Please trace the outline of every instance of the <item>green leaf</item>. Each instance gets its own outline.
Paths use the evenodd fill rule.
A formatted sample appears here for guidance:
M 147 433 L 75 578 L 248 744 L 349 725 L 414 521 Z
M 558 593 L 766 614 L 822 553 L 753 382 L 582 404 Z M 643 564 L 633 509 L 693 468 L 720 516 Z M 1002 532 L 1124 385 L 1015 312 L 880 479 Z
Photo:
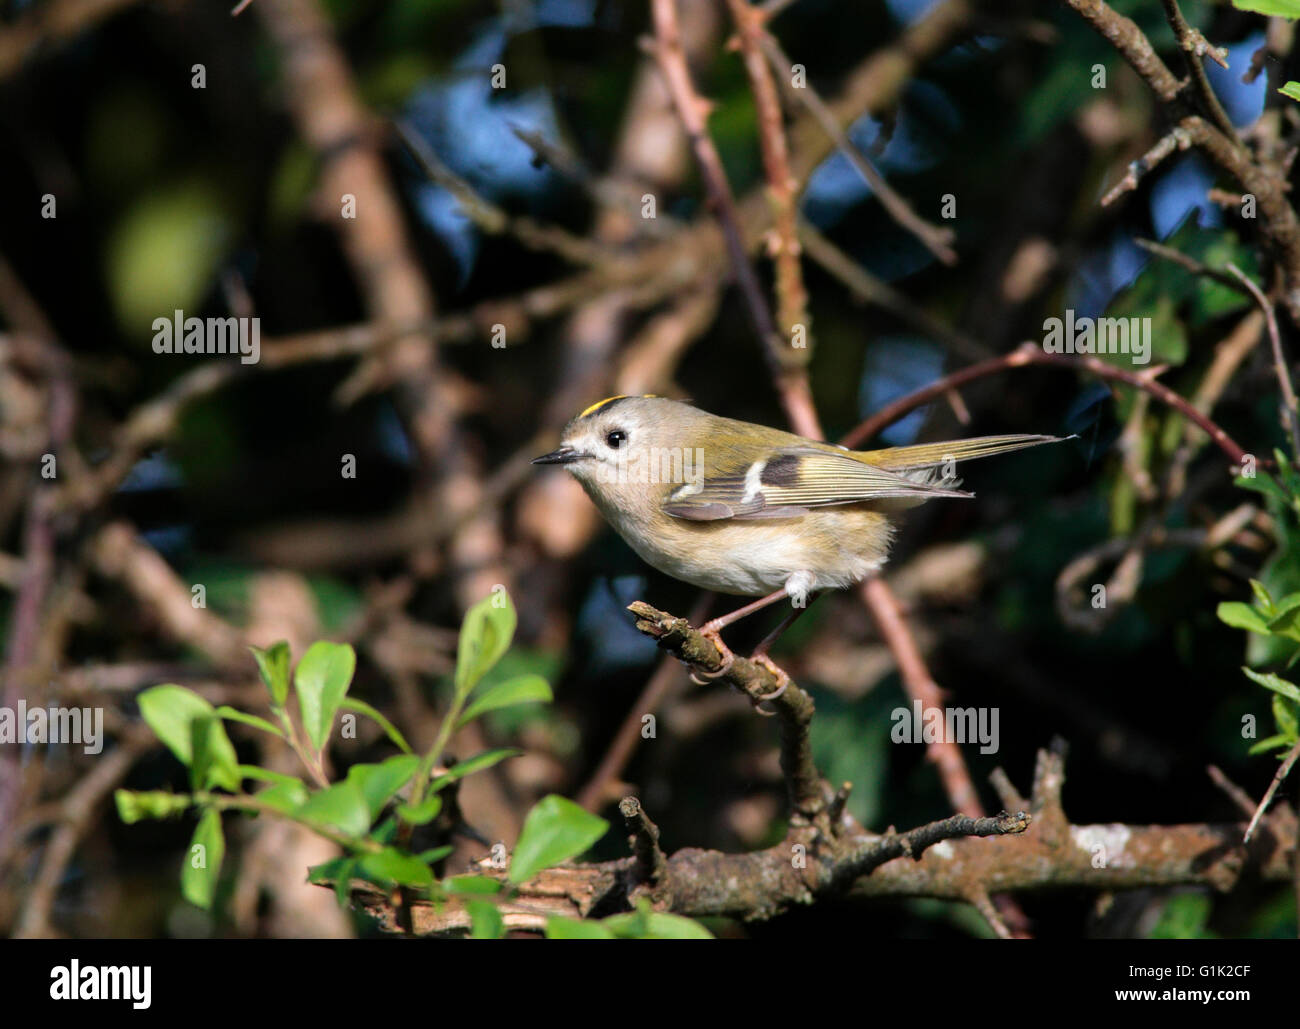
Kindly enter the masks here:
M 433 779 L 429 786 L 429 792 L 436 792 L 448 784 L 476 772 L 492 766 L 504 759 L 518 755 L 522 752 L 515 748 L 501 748 L 484 752 L 463 762 L 458 763 Z
M 1208 896 L 1198 893 L 1185 893 L 1172 896 L 1166 904 L 1157 922 L 1150 930 L 1149 939 L 1199 939 L 1209 938 L 1214 935 L 1206 927 L 1206 922 L 1211 912 L 1212 902 Z
M 1272 708 L 1279 733 L 1294 742 L 1300 734 L 1300 721 L 1297 716 L 1300 705 L 1282 696 L 1275 694 L 1272 699 Z
M 1278 602 L 1276 606 L 1276 613 L 1268 624 L 1269 632 L 1296 640 L 1300 640 L 1300 593 L 1292 593 Z
M 1265 635 L 1269 633 L 1269 623 L 1252 607 L 1242 602 L 1222 602 L 1217 606 L 1216 613 L 1219 619 L 1229 626 Z
M 449 894 L 460 895 L 489 896 L 499 894 L 505 886 L 501 881 L 487 876 L 475 875 L 462 875 L 449 878 L 444 881 L 443 885 Z
M 312 794 L 297 812 L 299 817 L 318 825 L 332 827 L 350 836 L 359 838 L 365 835 L 371 823 L 371 818 L 366 800 L 356 782 L 349 779 Z
M 1264 687 L 1300 703 L 1300 688 L 1289 681 L 1281 678 L 1273 673 L 1259 673 L 1247 668 L 1243 668 L 1243 672 L 1253 681 Z
M 220 787 L 237 792 L 241 781 L 237 756 L 220 720 L 215 714 L 209 716 L 197 717 L 191 722 L 192 744 L 191 785 L 197 790 Z
M 412 749 L 403 736 L 391 722 L 379 711 L 367 703 L 356 698 L 346 696 L 340 703 L 341 708 L 363 714 L 377 722 L 390 739 L 406 754 L 412 753 Z
M 584 852 L 603 836 L 609 827 L 608 823 L 565 798 L 552 794 L 539 801 L 528 814 L 512 856 L 508 878 L 513 883 L 523 882 L 545 869 Z
M 1225 270 L 1230 262 L 1247 274 L 1258 278 L 1258 269 L 1253 250 L 1244 244 L 1232 230 L 1214 232 L 1198 228 L 1194 229 L 1199 246 L 1189 246 L 1186 251 L 1210 268 Z M 1213 320 L 1251 304 L 1251 300 L 1236 289 L 1210 276 L 1194 276 L 1194 295 L 1190 313 L 1192 326 L 1198 329 Z
M 300 705 L 303 725 L 310 740 L 318 752 L 324 747 L 339 706 L 348 689 L 355 670 L 355 652 L 350 645 L 318 640 L 309 648 L 300 661 L 294 673 L 294 682 Z
M 1265 617 L 1270 618 L 1275 615 L 1276 609 L 1268 590 L 1258 580 L 1250 579 L 1250 585 L 1256 599 L 1256 604 Z
M 449 845 L 446 845 L 421 852 L 418 856 L 421 860 L 431 865 L 442 860 L 451 854 L 455 848 Z
M 1290 504 L 1290 498 L 1269 475 L 1256 475 L 1251 477 L 1239 476 L 1234 479 L 1234 486 L 1260 493 L 1286 504 Z
M 347 773 L 347 781 L 355 784 L 364 798 L 372 820 L 376 818 L 388 800 L 410 780 L 421 760 L 413 755 L 397 755 L 378 764 L 360 764 L 352 766 Z
M 193 764 L 194 722 L 200 719 L 215 719 L 216 712 L 210 703 L 193 691 L 174 684 L 165 684 L 148 689 L 139 694 L 138 701 L 142 717 L 159 738 L 187 769 Z M 233 747 L 218 723 L 218 739 L 209 741 L 210 746 L 224 751 L 218 758 L 222 768 L 234 769 L 238 766 Z M 238 786 L 237 778 L 230 788 L 235 790 Z
M 216 713 L 220 718 L 245 724 L 284 739 L 285 735 L 281 729 L 268 721 L 259 717 L 242 712 L 227 705 L 216 708 Z
M 546 681 L 539 676 L 533 675 L 524 675 L 498 684 L 488 689 L 471 703 L 457 722 L 457 728 L 461 727 L 488 711 L 526 703 L 552 701 L 552 691 Z
M 377 853 L 367 854 L 361 857 L 358 868 L 366 878 L 384 883 L 393 883 L 418 887 L 426 887 L 433 884 L 434 879 L 431 869 L 418 858 L 392 847 L 388 847 Z
M 1300 608 L 1300 592 L 1291 592 L 1275 602 L 1275 610 L 1278 615 Z
M 1240 10 L 1257 13 L 1267 16 L 1277 16 L 1292 19 L 1300 18 L 1300 0 L 1232 0 L 1233 6 Z
M 703 926 L 691 919 L 681 916 L 659 912 L 649 911 L 644 913 L 630 913 L 612 916 L 604 920 L 606 924 L 617 937 L 640 939 L 714 939 L 713 934 Z
M 459 636 L 457 661 L 454 681 L 456 698 L 464 698 L 509 648 L 517 623 L 517 615 L 508 594 L 503 588 L 473 606 L 466 614 Z
M 193 904 L 205 910 L 210 910 L 216 890 L 225 849 L 220 813 L 209 807 L 200 818 L 185 856 L 181 874 L 181 885 L 182 895 Z
M 396 809 L 397 816 L 405 822 L 412 825 L 423 825 L 437 817 L 441 812 L 443 804 L 441 797 L 435 794 L 425 798 L 417 808 L 406 804 L 400 804 Z
M 317 885 L 334 884 L 339 878 L 345 867 L 355 863 L 355 859 L 348 857 L 336 857 L 316 865 L 309 867 L 307 877 L 309 883 Z
M 545 929 L 546 938 L 562 940 L 571 939 L 616 939 L 615 934 L 600 920 L 579 920 L 558 916 L 551 916 L 547 921 Z
M 309 792 L 305 784 L 298 780 L 276 783 L 254 794 L 257 800 L 286 815 L 297 813 L 309 799 Z
M 119 789 L 114 794 L 116 807 L 120 818 L 126 824 L 132 824 L 143 819 L 164 819 L 181 814 L 191 806 L 192 798 L 186 794 L 177 794 L 167 791 L 145 791 L 141 792 Z
M 238 770 L 242 778 L 275 784 L 285 783 L 303 785 L 302 780 L 294 776 L 278 772 L 255 765 L 239 765 Z
M 1279 734 L 1259 741 L 1251 746 L 1248 751 L 1249 755 L 1254 756 L 1275 749 L 1293 746 L 1295 741 L 1282 734 Z
M 182 178 L 169 177 L 156 188 L 140 191 L 131 202 L 115 209 L 109 232 L 97 251 L 105 256 L 105 296 L 111 301 L 123 338 L 150 339 L 146 328 L 158 314 L 199 307 L 218 276 L 238 230 L 229 212 L 231 205 L 220 185 L 208 176 L 186 175 Z
M 1294 100 L 1300 101 L 1300 82 L 1293 81 L 1289 81 L 1283 85 L 1277 92 Z
M 288 696 L 290 655 L 289 644 L 284 641 L 280 641 L 265 650 L 255 647 L 249 648 L 255 659 L 262 679 L 267 688 L 275 707 L 283 707 Z
M 339 857 L 308 868 L 308 882 L 320 885 L 329 884 L 333 887 L 339 907 L 347 908 L 350 899 L 351 881 L 356 872 L 360 860 L 356 857 Z
M 505 932 L 504 920 L 497 906 L 491 902 L 482 900 L 472 900 L 465 903 L 471 918 L 471 939 L 502 939 Z

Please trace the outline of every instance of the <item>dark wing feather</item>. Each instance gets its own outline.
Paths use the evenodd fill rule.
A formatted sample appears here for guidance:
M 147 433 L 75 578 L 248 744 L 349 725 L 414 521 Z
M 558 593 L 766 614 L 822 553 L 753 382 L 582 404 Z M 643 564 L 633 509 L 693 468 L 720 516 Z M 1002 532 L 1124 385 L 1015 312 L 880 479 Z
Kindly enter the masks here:
M 715 464 L 700 483 L 687 483 L 668 494 L 662 510 L 675 517 L 693 520 L 776 518 L 797 516 L 812 508 L 898 498 L 971 497 L 967 492 L 915 480 L 867 464 L 849 452 L 808 448 L 777 449 L 764 461 Z

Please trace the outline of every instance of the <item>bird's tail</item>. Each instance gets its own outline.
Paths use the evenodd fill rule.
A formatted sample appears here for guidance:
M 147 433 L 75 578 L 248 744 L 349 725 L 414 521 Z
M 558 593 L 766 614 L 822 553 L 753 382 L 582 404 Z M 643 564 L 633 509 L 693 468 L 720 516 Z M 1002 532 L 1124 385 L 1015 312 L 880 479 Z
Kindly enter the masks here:
M 904 471 L 934 467 L 949 461 L 971 460 L 1049 443 L 1058 442 L 1063 438 L 1043 435 L 1018 434 L 981 437 L 950 441 L 889 448 L 881 450 L 856 452 L 855 456 L 864 462 L 878 468 L 894 471 Z

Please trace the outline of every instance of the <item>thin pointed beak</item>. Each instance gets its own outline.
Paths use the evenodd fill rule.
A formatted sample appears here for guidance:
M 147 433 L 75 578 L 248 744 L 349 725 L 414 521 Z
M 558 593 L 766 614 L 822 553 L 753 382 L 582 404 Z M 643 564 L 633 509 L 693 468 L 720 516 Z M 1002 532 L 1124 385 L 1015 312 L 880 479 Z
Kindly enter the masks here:
M 562 464 L 568 464 L 582 459 L 587 456 L 584 452 L 568 446 L 563 446 L 553 452 L 534 458 L 531 463 L 535 465 Z

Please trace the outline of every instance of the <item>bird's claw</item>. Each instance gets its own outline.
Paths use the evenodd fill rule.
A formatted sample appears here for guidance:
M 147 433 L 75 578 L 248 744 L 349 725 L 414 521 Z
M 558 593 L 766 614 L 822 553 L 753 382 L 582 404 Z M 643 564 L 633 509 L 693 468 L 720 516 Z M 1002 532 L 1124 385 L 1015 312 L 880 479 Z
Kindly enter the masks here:
M 704 685 L 724 676 L 731 668 L 735 660 L 735 655 L 722 640 L 718 630 L 707 627 L 701 630 L 701 634 L 712 643 L 722 656 L 722 664 L 715 670 L 708 670 L 696 665 L 691 667 L 690 679 L 698 685 Z
M 760 653 L 752 656 L 750 660 L 761 665 L 769 671 L 778 682 L 778 687 L 770 693 L 765 694 L 751 695 L 750 698 L 758 712 L 769 716 L 775 712 L 765 712 L 758 706 L 765 702 L 775 700 L 782 696 L 791 684 L 791 680 L 788 674 L 778 666 L 765 654 Z

